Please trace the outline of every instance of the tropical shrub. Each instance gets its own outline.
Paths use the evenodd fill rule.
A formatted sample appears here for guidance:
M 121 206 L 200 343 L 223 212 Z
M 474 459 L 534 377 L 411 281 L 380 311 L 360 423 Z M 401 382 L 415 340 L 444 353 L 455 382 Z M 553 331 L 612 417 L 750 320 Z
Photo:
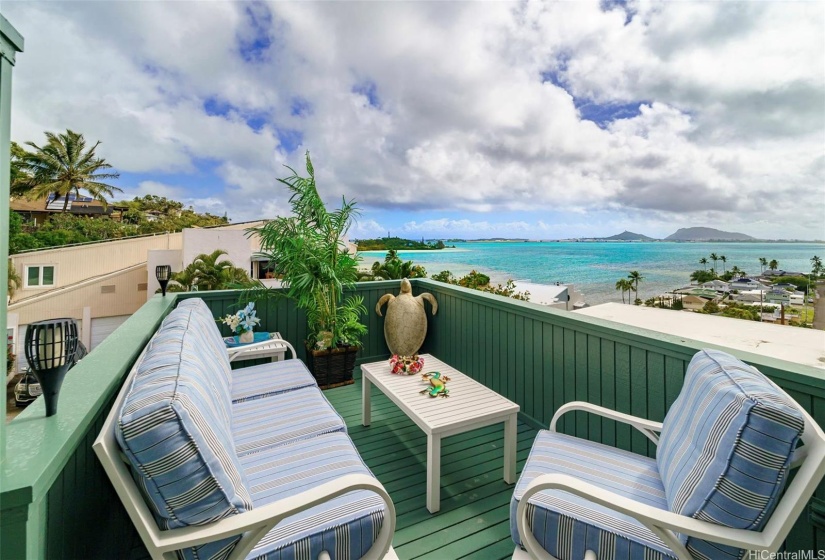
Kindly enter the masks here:
M 373 263 L 370 275 L 364 275 L 358 280 L 379 279 L 384 279 L 389 280 L 407 278 L 426 278 L 426 270 L 423 266 L 414 264 L 413 261 L 402 261 L 395 249 L 390 249 L 387 253 L 383 263 L 379 262 Z
M 243 268 L 236 267 L 229 259 L 221 260 L 222 256 L 227 255 L 226 251 L 219 249 L 209 254 L 200 254 L 180 272 L 173 273 L 168 288 L 169 292 L 204 291 L 239 288 L 251 288 L 256 285 Z
M 292 193 L 289 200 L 293 216 L 276 218 L 259 227 L 246 229 L 248 234 L 259 236 L 261 244 L 260 256 L 272 262 L 275 274 L 282 275 L 282 283 L 286 289 L 286 296 L 295 300 L 297 307 L 306 312 L 308 324 L 307 346 L 321 350 L 344 345 L 360 345 L 360 339 L 368 330 L 360 321 L 360 317 L 367 312 L 361 296 L 343 297 L 343 290 L 353 287 L 359 276 L 357 256 L 350 255 L 343 240 L 358 212 L 356 204 L 343 198 L 340 209 L 328 211 L 317 191 L 313 166 L 308 151 L 305 158 L 308 177 L 301 177 L 291 167 L 292 176 L 278 180 Z M 279 297 L 282 292 L 260 288 L 254 297 Z
M 701 284 L 714 280 L 718 276 L 711 270 L 696 270 L 690 274 L 690 280 L 695 282 Z
M 529 301 L 530 295 L 530 291 L 517 292 L 514 282 L 510 279 L 503 285 L 499 284 L 493 287 L 489 283 L 489 276 L 474 270 L 467 275 L 457 280 L 451 272 L 445 270 L 431 276 L 432 279 L 438 281 L 470 288 L 523 301 Z

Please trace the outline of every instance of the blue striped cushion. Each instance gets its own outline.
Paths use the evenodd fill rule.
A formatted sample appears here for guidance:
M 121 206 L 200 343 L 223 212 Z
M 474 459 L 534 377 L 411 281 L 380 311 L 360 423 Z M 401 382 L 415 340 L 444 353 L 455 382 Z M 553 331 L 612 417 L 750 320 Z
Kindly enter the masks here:
M 286 444 L 298 439 L 313 437 L 325 433 L 346 431 L 344 422 L 317 387 L 307 387 L 300 389 L 234 404 L 232 425 L 236 451 L 239 456 L 257 452 L 275 446 Z
M 198 336 L 198 329 L 185 329 L 188 319 L 186 314 L 182 313 L 175 317 L 169 317 L 152 340 L 137 370 L 119 413 L 116 435 L 120 445 L 131 464 L 133 474 L 155 515 L 159 526 L 164 529 L 206 524 L 251 509 L 253 502 L 244 473 L 234 452 L 234 445 L 224 400 L 220 396 L 221 386 L 208 372 L 208 358 L 196 350 L 197 345 L 187 343 L 187 339 Z M 237 539 L 230 538 L 212 545 L 216 549 L 230 547 Z
M 247 557 L 259 560 L 288 560 L 317 558 L 321 550 L 328 550 L 332 560 L 357 560 L 367 552 L 379 533 L 384 517 L 384 502 L 372 492 L 362 490 L 349 493 L 285 519 L 269 532 L 256 546 Z M 342 433 L 332 433 L 270 449 L 241 458 L 241 463 L 250 482 L 255 507 L 259 507 L 300 493 L 348 474 L 372 474 L 362 461 L 349 437 Z M 214 545 L 209 544 L 182 551 L 185 560 L 214 560 L 216 552 Z
M 561 560 L 580 560 L 588 549 L 594 551 L 600 560 L 612 559 L 631 560 L 659 560 L 676 557 L 657 536 L 633 518 L 562 491 L 551 490 L 535 494 L 528 503 L 527 523 L 536 539 L 547 552 Z M 594 442 L 550 431 L 540 431 L 516 485 L 511 503 L 510 521 L 512 538 L 517 545 L 521 545 L 517 527 L 517 507 L 526 489 L 535 478 L 543 474 L 557 473 L 570 475 L 621 495 L 664 510 L 668 507 L 655 460 Z
M 365 554 L 375 540 L 383 522 L 384 512 L 383 502 L 376 494 L 362 490 L 347 494 L 286 519 L 267 534 L 251 553 L 248 558 L 265 558 L 269 560 L 291 560 L 295 558 L 317 558 L 320 550 L 328 550 L 332 560 L 357 560 Z M 240 458 L 250 483 L 254 502 L 256 507 L 291 496 L 347 474 L 371 474 L 357 452 L 350 438 L 345 433 L 330 433 Z
M 199 329 L 203 342 L 199 350 L 205 353 L 207 358 L 213 364 L 215 373 L 221 373 L 226 396 L 231 395 L 232 381 L 231 368 L 225 345 L 216 321 L 206 303 L 200 298 L 190 298 L 181 301 L 173 312 L 187 313 L 190 319 L 192 327 Z
M 728 527 L 755 530 L 761 529 L 775 507 L 787 476 L 791 457 L 804 427 L 804 419 L 794 403 L 754 368 L 723 352 L 703 349 L 695 355 L 688 367 L 682 391 L 665 418 L 657 453 L 657 460 L 671 511 Z M 738 549 L 711 544 L 682 536 L 689 551 L 712 558 L 741 558 L 742 552 Z
M 316 381 L 301 360 L 295 359 L 282 361 L 241 368 L 232 371 L 232 386 L 231 401 L 235 403 L 261 398 L 305 387 L 317 386 Z

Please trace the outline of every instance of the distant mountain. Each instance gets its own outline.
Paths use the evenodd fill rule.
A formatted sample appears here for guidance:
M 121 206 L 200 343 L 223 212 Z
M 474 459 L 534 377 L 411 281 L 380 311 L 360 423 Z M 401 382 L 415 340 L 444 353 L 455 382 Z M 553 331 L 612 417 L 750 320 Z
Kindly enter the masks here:
M 690 228 L 681 228 L 671 235 L 665 238 L 665 241 L 748 241 L 755 240 L 755 238 L 745 234 L 734 232 L 726 232 L 712 228 L 702 227 L 692 227 Z
M 620 234 L 614 235 L 609 237 L 601 238 L 602 240 L 611 241 L 653 241 L 656 239 L 641 234 L 630 232 L 626 230 Z

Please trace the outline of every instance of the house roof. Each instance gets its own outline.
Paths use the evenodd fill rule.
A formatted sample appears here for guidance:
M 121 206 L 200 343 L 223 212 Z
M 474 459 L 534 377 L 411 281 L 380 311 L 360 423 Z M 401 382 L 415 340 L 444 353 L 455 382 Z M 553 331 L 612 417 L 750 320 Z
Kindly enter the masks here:
M 63 212 L 63 206 L 64 200 L 62 197 L 57 199 L 52 195 L 48 197 L 31 200 L 24 198 L 15 198 L 10 200 L 10 209 L 19 212 L 58 213 Z M 70 213 L 84 215 L 94 215 L 111 214 L 114 209 L 124 209 L 127 207 L 111 204 L 105 207 L 101 202 L 90 197 L 75 197 L 75 195 L 69 195 L 69 203 L 66 211 Z

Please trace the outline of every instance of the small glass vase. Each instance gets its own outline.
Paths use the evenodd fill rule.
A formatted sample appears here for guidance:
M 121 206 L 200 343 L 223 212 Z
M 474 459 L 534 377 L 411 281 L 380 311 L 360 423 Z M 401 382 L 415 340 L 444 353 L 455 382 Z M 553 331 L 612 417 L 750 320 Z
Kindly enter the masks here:
M 254 334 L 252 330 L 249 330 L 244 332 L 239 335 L 239 343 L 252 343 L 254 340 Z

